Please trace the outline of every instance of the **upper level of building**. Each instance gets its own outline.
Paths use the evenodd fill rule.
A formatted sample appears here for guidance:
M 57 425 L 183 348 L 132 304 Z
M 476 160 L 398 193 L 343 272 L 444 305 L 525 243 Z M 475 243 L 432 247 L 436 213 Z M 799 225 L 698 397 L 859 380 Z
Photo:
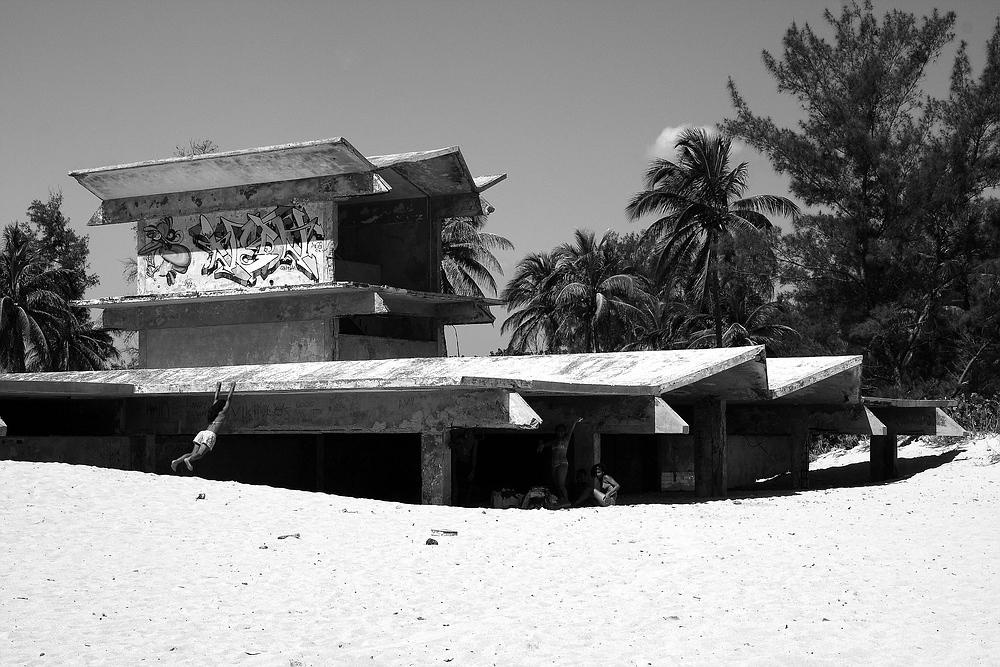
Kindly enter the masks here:
M 89 225 L 136 224 L 137 294 L 89 301 L 81 305 L 104 309 L 104 324 L 140 333 L 140 360 L 145 367 L 187 366 L 221 358 L 231 363 L 309 361 L 444 354 L 441 325 L 493 322 L 489 308 L 496 300 L 441 294 L 442 223 L 449 218 L 484 214 L 482 192 L 505 178 L 504 174 L 473 178 L 458 147 L 366 158 L 343 138 L 166 159 L 70 172 L 71 176 L 103 201 Z M 207 328 L 219 339 L 212 352 L 192 353 L 186 349 L 194 328 Z M 244 328 L 227 339 L 226 328 L 256 325 L 257 343 L 243 343 L 249 332 Z M 300 352 L 288 352 L 288 342 L 305 340 Z

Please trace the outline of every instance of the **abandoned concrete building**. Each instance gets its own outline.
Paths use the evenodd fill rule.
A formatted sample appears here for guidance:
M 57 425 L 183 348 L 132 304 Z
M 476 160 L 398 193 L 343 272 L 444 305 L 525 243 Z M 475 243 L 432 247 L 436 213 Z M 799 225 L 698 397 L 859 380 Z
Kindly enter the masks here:
M 494 300 L 443 294 L 440 282 L 442 221 L 482 213 L 482 194 L 506 175 L 472 177 L 459 148 L 365 158 L 343 138 L 170 159 L 70 172 L 102 202 L 90 225 L 136 225 L 137 294 L 80 302 L 102 312 L 104 326 L 138 332 L 138 369 L 0 375 L 0 411 L 9 431 L 0 441 L 0 458 L 77 463 L 170 474 L 169 460 L 188 450 L 218 382 L 237 382 L 237 393 L 217 449 L 196 464 L 196 474 L 211 478 L 408 502 L 451 503 L 453 494 L 451 437 L 458 428 L 481 434 L 474 502 L 485 503 L 491 490 L 545 482 L 548 463 L 535 452 L 539 436 L 582 417 L 568 452 L 574 471 L 602 460 L 628 492 L 683 491 L 714 498 L 761 478 L 787 473 L 794 489 L 808 486 L 807 441 L 817 431 L 871 435 L 871 468 L 874 479 L 894 478 L 898 434 L 958 435 L 963 430 L 941 410 L 946 402 L 871 399 L 861 397 L 861 357 L 766 358 L 762 347 L 521 357 L 447 357 L 443 334 L 446 324 L 492 324 Z

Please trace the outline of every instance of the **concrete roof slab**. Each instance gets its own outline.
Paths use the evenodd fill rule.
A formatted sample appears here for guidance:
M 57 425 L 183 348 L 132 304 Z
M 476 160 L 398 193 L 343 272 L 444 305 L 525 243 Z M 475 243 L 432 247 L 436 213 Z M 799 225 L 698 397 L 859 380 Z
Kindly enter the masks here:
M 79 183 L 103 200 L 212 189 L 353 173 L 367 173 L 375 170 L 375 166 L 342 137 L 330 139 L 242 150 L 172 158 L 69 172 Z
M 215 382 L 236 382 L 240 392 L 262 393 L 469 388 L 507 388 L 527 394 L 658 395 L 670 392 L 691 395 L 682 388 L 726 372 L 737 373 L 724 383 L 702 387 L 713 392 L 728 387 L 741 394 L 766 390 L 762 347 L 704 350 L 503 357 L 455 357 L 321 362 L 169 369 L 140 369 L 0 375 L 0 381 L 15 383 L 36 380 L 67 383 L 82 382 L 134 385 L 136 394 L 161 395 L 214 392 Z M 751 388 L 737 386 L 733 378 L 750 379 Z M 746 365 L 757 365 L 760 371 L 746 376 Z
M 767 368 L 770 397 L 783 403 L 810 404 L 839 404 L 860 402 L 861 371 L 863 357 L 859 355 L 848 356 L 767 358 Z

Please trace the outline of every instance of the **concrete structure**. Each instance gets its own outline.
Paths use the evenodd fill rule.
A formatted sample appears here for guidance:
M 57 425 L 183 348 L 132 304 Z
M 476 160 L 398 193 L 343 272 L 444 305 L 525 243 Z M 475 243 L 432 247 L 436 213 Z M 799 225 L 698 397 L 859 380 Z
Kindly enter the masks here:
M 204 423 L 204 413 L 217 381 L 239 385 L 219 448 L 198 463 L 199 475 L 414 502 L 450 503 L 453 484 L 450 439 L 454 429 L 473 429 L 486 436 L 480 448 L 481 491 L 545 480 L 549 466 L 534 454 L 538 436 L 582 416 L 569 452 L 575 469 L 603 460 L 630 491 L 693 490 L 700 496 L 725 496 L 729 489 L 789 471 L 794 489 L 808 486 L 807 442 L 812 432 L 863 433 L 873 437 L 873 475 L 880 480 L 895 475 L 895 434 L 961 432 L 936 404 L 879 401 L 861 398 L 861 357 L 765 358 L 763 347 L 529 357 L 446 358 L 443 325 L 492 322 L 491 300 L 440 294 L 441 226 L 448 217 L 482 214 L 481 193 L 505 176 L 471 177 L 458 148 L 366 158 L 340 139 L 71 172 L 103 202 L 90 224 L 136 223 L 138 294 L 81 303 L 103 311 L 104 325 L 139 332 L 139 368 L 119 371 L 0 375 L 0 412 L 9 422 L 9 435 L 0 438 L 0 457 L 66 461 L 165 473 Z

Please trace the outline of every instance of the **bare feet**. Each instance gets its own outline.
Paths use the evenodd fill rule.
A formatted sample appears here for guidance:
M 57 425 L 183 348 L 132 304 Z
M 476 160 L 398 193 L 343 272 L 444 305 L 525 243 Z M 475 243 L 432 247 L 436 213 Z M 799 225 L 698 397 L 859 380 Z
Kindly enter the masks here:
M 193 467 L 191 463 L 189 458 L 184 458 L 184 462 L 189 471 L 193 471 Z
M 181 459 L 177 459 L 177 460 L 172 461 L 170 465 L 171 469 L 176 472 L 177 468 L 178 465 Z

